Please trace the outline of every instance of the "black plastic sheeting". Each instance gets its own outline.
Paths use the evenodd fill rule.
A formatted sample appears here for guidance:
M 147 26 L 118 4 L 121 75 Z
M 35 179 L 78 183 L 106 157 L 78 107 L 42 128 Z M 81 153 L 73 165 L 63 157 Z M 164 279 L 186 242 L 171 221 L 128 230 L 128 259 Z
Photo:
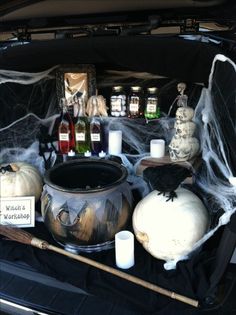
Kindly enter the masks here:
M 212 62 L 216 54 L 225 53 L 221 48 L 213 44 L 192 40 L 186 40 L 179 37 L 175 37 L 141 36 L 107 37 L 89 37 L 77 39 L 61 39 L 50 41 L 35 41 L 30 43 L 12 44 L 0 50 L 0 69 L 10 69 L 20 71 L 39 71 L 47 69 L 55 65 L 62 64 L 79 64 L 84 63 L 104 66 L 104 64 L 116 66 L 122 69 L 127 69 L 135 71 L 143 71 L 168 77 L 186 81 L 199 82 L 207 82 Z
M 236 73 L 231 65 L 227 61 L 223 64 L 219 61 L 217 61 L 215 67 L 214 75 L 214 79 L 212 83 L 212 95 L 213 101 L 215 105 L 215 111 L 219 125 L 222 131 L 225 152 L 227 153 L 227 158 L 229 161 L 232 172 L 236 177 L 236 134 L 235 130 L 236 116 L 236 106 L 235 102 L 236 98 Z M 217 148 L 218 139 L 215 139 L 215 148 Z M 227 84 L 224 83 L 227 82 Z

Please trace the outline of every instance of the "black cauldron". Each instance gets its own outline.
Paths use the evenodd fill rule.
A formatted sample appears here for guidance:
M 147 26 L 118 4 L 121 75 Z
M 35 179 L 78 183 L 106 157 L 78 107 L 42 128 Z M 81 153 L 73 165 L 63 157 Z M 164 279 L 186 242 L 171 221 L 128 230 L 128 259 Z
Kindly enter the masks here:
M 132 196 L 130 187 L 126 180 L 127 176 L 127 171 L 125 167 L 113 161 L 94 159 L 80 159 L 67 162 L 58 165 L 47 171 L 45 175 L 45 184 L 41 200 L 42 215 L 46 226 L 53 236 L 55 240 L 69 249 L 87 251 L 87 252 L 107 249 L 113 246 L 115 234 L 126 227 L 131 214 L 131 210 Z

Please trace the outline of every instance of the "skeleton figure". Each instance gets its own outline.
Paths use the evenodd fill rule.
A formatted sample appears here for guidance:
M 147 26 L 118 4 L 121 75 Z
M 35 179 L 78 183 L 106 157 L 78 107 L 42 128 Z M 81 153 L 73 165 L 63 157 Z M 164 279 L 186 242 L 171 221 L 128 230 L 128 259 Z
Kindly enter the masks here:
M 191 159 L 198 153 L 199 149 L 199 142 L 193 135 L 196 127 L 195 123 L 191 121 L 194 115 L 194 111 L 191 107 L 185 106 L 187 107 L 179 107 L 176 112 L 175 134 L 170 143 L 169 146 L 170 159 L 175 162 L 180 161 L 186 161 Z

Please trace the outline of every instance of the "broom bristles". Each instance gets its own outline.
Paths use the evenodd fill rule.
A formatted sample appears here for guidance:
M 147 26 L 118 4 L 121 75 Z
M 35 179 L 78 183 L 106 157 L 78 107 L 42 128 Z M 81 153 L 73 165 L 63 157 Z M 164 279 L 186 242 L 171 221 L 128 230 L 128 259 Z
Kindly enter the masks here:
M 14 227 L 0 224 L 0 234 L 6 237 L 7 239 L 19 242 L 24 244 L 31 245 L 31 242 L 33 238 L 33 235 L 19 228 Z

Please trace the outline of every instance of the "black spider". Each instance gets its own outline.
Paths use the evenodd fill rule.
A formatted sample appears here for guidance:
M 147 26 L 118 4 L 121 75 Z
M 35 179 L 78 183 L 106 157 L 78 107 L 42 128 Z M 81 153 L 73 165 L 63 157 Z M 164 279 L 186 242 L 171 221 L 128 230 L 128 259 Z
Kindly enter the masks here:
M 191 171 L 185 167 L 175 164 L 160 165 L 162 166 L 150 167 L 146 168 L 143 172 L 143 177 L 149 184 L 151 189 L 159 191 L 158 195 L 162 194 L 165 196 L 169 192 L 166 201 L 172 200 L 171 201 L 178 197 L 175 191 L 184 179 L 192 175 Z
M 0 167 L 0 171 L 3 175 L 4 174 L 7 172 L 14 172 L 11 166 L 12 165 L 6 165 L 8 166 L 4 166 Z

